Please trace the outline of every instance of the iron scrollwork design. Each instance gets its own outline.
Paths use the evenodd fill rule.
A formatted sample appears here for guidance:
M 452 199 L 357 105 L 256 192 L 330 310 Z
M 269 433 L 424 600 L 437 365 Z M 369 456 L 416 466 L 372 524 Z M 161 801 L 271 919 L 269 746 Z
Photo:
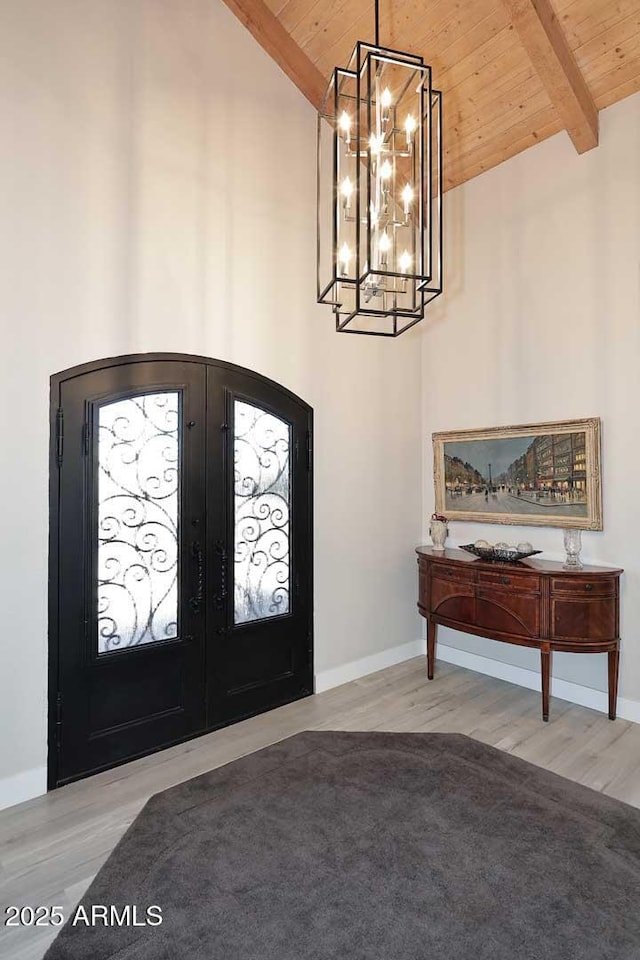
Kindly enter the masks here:
M 180 395 L 177 391 L 136 396 L 101 405 L 98 412 L 98 456 L 97 642 L 99 654 L 176 638 L 178 634 L 178 571 L 180 442 L 179 437 Z
M 234 401 L 234 477 L 235 499 L 234 578 L 234 622 L 238 624 L 281 615 L 290 612 L 290 461 L 291 429 L 289 424 L 256 406 L 242 401 Z

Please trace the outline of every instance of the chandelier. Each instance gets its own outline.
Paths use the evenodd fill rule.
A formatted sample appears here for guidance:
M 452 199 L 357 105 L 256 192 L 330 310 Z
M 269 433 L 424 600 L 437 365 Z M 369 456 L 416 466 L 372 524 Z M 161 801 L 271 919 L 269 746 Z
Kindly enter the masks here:
M 335 68 L 318 114 L 317 301 L 332 305 L 338 331 L 396 337 L 424 318 L 425 306 L 442 292 L 442 94 L 432 88 L 431 68 L 421 57 L 380 47 L 378 0 L 375 4 L 375 44 L 358 41 L 346 68 Z

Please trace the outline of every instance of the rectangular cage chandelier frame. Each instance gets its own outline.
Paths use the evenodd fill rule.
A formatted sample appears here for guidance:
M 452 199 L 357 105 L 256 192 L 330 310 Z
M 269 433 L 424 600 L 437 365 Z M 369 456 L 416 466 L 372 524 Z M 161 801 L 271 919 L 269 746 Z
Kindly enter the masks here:
M 360 41 L 356 44 L 347 68 L 335 68 L 318 114 L 317 203 L 317 300 L 332 306 L 338 332 L 397 337 L 424 318 L 426 305 L 442 293 L 443 228 L 442 223 L 442 93 L 433 88 L 431 67 L 419 56 Z

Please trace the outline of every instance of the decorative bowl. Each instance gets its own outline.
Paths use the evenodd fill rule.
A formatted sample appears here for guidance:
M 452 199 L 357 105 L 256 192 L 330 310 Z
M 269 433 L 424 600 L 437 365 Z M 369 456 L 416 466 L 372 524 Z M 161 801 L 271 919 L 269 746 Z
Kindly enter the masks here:
M 522 552 L 516 549 L 506 549 L 490 546 L 487 548 L 479 548 L 474 544 L 461 545 L 459 548 L 473 554 L 481 559 L 496 562 L 517 562 L 531 556 L 542 553 L 539 549 L 526 552 Z

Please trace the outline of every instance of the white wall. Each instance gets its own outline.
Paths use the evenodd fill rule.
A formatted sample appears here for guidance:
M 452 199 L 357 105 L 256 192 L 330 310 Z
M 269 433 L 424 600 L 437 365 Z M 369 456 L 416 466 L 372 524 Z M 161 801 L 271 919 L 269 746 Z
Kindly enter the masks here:
M 14 800 L 38 791 L 46 758 L 48 379 L 51 373 L 81 362 L 138 351 L 183 351 L 232 360 L 282 382 L 315 407 L 316 670 L 322 672 L 417 638 L 420 629 L 415 607 L 415 543 L 419 540 L 421 504 L 420 367 L 419 329 L 394 342 L 335 334 L 329 310 L 315 305 L 315 114 L 311 107 L 218 0 L 56 0 L 2 0 L 0 43 L 0 103 L 4 148 L 0 157 L 0 407 L 3 411 L 0 564 L 0 804 Z
M 448 266 L 446 296 L 431 314 L 430 329 L 423 336 L 424 517 L 433 511 L 431 434 L 435 431 L 601 416 L 603 425 L 604 532 L 583 532 L 583 560 L 623 566 L 621 696 L 640 702 L 640 451 L 638 420 L 640 405 L 640 94 L 602 112 L 600 147 L 580 157 L 562 133 L 446 195 Z M 451 523 L 450 543 L 461 544 L 483 537 L 493 540 L 529 540 L 549 557 L 564 557 L 561 529 L 489 526 L 485 524 Z M 440 640 L 457 648 L 538 671 L 539 653 L 441 629 Z M 553 675 L 597 689 L 606 690 L 606 657 L 555 654 Z

